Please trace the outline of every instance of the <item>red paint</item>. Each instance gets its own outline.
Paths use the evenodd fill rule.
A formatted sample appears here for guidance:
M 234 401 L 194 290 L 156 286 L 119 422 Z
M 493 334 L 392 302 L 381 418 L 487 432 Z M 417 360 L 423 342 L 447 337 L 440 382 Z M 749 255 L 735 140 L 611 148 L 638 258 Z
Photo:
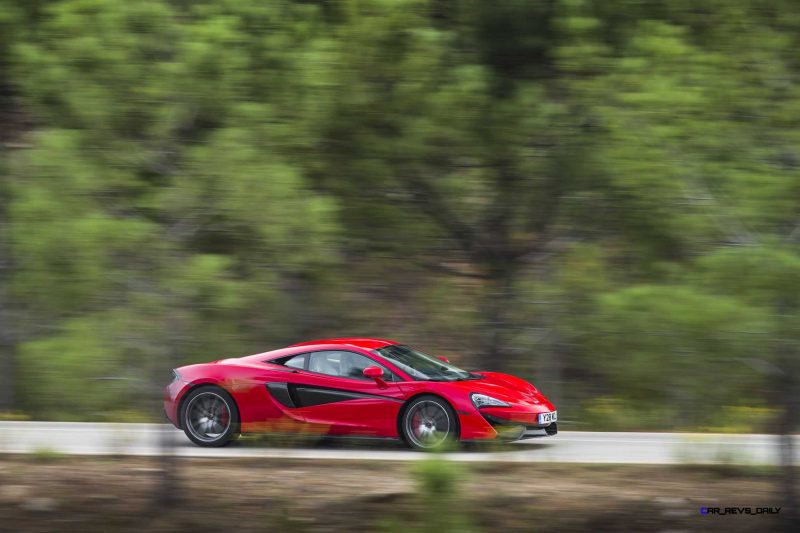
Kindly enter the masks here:
M 364 369 L 363 374 L 364 376 L 369 378 L 374 379 L 382 378 L 383 374 L 383 370 L 377 366 L 371 366 Z
M 239 410 L 242 432 L 285 431 L 314 432 L 335 435 L 363 435 L 398 438 L 398 415 L 409 400 L 420 394 L 434 394 L 446 400 L 457 413 L 461 440 L 490 439 L 497 437 L 497 433 L 484 415 L 528 425 L 535 425 L 537 413 L 555 411 L 553 404 L 532 385 L 517 377 L 493 372 L 481 372 L 481 379 L 458 381 L 415 381 L 403 371 L 372 351 L 396 343 L 380 339 L 342 338 L 301 343 L 286 348 L 239 358 L 224 359 L 210 363 L 190 365 L 176 369 L 180 377 L 165 388 L 164 405 L 167 417 L 176 425 L 181 400 L 189 390 L 201 384 L 216 384 L 231 394 Z M 366 368 L 362 379 L 339 377 L 290 368 L 270 361 L 291 355 L 324 350 L 348 350 L 371 358 L 377 364 Z M 266 383 L 272 382 L 324 390 L 340 391 L 351 395 L 347 400 L 302 407 L 286 407 L 267 390 Z M 471 393 L 485 394 L 507 403 L 510 407 L 484 407 L 479 410 L 472 404 Z M 386 381 L 376 372 L 386 367 L 402 379 L 396 382 Z

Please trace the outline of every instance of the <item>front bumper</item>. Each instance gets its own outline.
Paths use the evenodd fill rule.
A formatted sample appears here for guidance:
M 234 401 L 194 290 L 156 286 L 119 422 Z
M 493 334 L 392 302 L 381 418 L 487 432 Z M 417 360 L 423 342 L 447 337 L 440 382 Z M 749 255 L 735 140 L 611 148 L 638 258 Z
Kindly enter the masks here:
M 541 425 L 536 422 L 538 413 L 519 410 L 504 410 L 490 414 L 486 409 L 465 412 L 459 411 L 460 428 L 461 440 L 469 441 L 494 440 L 514 441 L 516 440 L 550 436 L 557 434 L 558 429 L 557 422 Z
M 512 441 L 524 439 L 552 436 L 557 434 L 558 430 L 557 422 L 542 425 L 536 424 L 528 424 L 515 420 L 502 418 L 495 416 L 481 413 L 487 421 L 496 431 L 499 439 Z
M 557 435 L 558 431 L 557 422 L 553 422 L 546 426 L 542 427 L 526 427 L 522 435 L 518 440 L 522 440 L 526 439 L 544 437 Z

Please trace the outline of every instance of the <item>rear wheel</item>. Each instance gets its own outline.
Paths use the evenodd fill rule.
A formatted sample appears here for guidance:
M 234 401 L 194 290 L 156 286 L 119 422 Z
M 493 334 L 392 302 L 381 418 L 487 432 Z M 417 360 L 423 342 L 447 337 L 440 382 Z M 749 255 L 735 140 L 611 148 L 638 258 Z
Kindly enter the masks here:
M 436 396 L 426 395 L 414 399 L 404 411 L 401 426 L 404 439 L 412 448 L 430 450 L 441 448 L 456 439 L 458 425 L 455 412 L 445 400 Z
M 183 404 L 181 415 L 181 422 L 185 433 L 192 442 L 205 447 L 217 447 L 226 445 L 238 436 L 239 420 L 239 414 L 232 397 L 220 387 L 209 385 L 197 388 L 190 392 Z

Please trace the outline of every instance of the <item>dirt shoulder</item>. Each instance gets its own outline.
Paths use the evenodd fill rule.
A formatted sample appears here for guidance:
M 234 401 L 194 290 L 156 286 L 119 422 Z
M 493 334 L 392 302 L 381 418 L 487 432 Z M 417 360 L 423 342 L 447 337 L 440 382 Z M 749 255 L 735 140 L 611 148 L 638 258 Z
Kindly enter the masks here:
M 668 466 L 597 466 L 522 464 L 518 463 L 458 465 L 447 480 L 444 496 L 436 496 L 437 487 L 422 487 L 418 465 L 395 462 L 321 462 L 309 460 L 243 460 L 177 459 L 180 502 L 161 509 L 153 499 L 163 474 L 156 458 L 119 458 L 0 456 L 0 531 L 62 532 L 183 531 L 234 529 L 238 532 L 291 531 L 407 531 L 431 520 L 440 521 L 437 533 L 469 527 L 478 531 L 580 531 L 725 530 L 729 532 L 774 530 L 778 524 L 776 516 L 701 516 L 699 507 L 773 507 L 781 505 L 771 470 L 672 467 Z M 447 521 L 456 514 L 465 520 Z

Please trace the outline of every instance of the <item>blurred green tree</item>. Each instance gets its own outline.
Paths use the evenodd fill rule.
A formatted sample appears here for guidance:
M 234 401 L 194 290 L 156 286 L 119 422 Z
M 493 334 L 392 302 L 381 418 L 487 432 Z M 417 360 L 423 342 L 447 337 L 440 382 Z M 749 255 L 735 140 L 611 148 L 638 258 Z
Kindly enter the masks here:
M 552 73 L 545 75 L 555 43 L 544 34 L 532 36 L 531 31 L 547 25 L 551 10 L 515 1 L 488 8 L 474 3 L 459 4 L 458 13 L 441 28 L 433 26 L 422 1 L 397 2 L 347 2 L 343 20 L 332 29 L 328 67 L 329 101 L 317 149 L 318 163 L 309 173 L 343 199 L 344 220 L 355 246 L 368 253 L 389 250 L 426 268 L 478 279 L 481 287 L 476 322 L 480 332 L 479 362 L 485 367 L 508 370 L 513 363 L 512 345 L 519 326 L 515 324 L 516 286 L 521 272 L 531 262 L 570 235 L 571 217 L 581 204 L 581 192 L 587 189 L 586 168 L 591 162 L 582 134 L 582 117 L 561 92 L 561 83 Z
M 43 416 L 95 417 L 112 397 L 134 407 L 143 395 L 130 385 L 172 361 L 212 359 L 331 332 L 429 338 L 489 368 L 547 374 L 546 389 L 563 385 L 568 412 L 602 395 L 626 406 L 648 404 L 648 427 L 705 425 L 726 407 L 780 402 L 784 430 L 791 427 L 797 384 L 798 307 L 795 301 L 799 186 L 797 61 L 799 21 L 790 2 L 569 0 L 547 2 L 454 0 L 354 0 L 323 2 L 57 0 L 24 3 L 0 0 L 0 110 L 6 138 L 22 139 L 0 152 L 2 226 L 14 268 L 0 283 L 0 309 L 18 311 L 21 406 Z M 53 357 L 63 381 L 34 362 Z M 127 378 L 110 383 L 95 380 L 75 389 L 83 376 Z M 737 396 L 735 383 L 744 383 L 754 394 Z M 5 345 L 17 344 L 0 323 Z M 706 401 L 703 413 L 691 408 L 700 397 Z M 13 347 L 3 349 L 3 362 L 12 361 Z
M 323 304 L 326 273 L 338 260 L 329 241 L 336 232 L 335 205 L 304 185 L 294 160 L 296 127 L 291 76 L 295 46 L 303 43 L 307 9 L 286 4 L 265 5 L 255 2 L 199 3 L 180 17 L 167 1 L 149 0 L 142 2 L 71 0 L 49 4 L 32 36 L 16 47 L 15 82 L 37 127 L 30 137 L 33 147 L 16 155 L 12 175 L 12 250 L 19 265 L 12 284 L 25 316 L 20 366 L 26 371 L 23 402 L 32 412 L 76 419 L 94 411 L 99 417 L 109 405 L 141 407 L 142 387 L 123 387 L 128 397 L 98 378 L 115 377 L 134 384 L 149 382 L 156 369 L 190 359 L 215 359 L 302 337 L 331 315 Z M 303 306 L 288 304 L 301 292 L 307 295 Z M 36 362 L 50 360 L 49 370 Z

